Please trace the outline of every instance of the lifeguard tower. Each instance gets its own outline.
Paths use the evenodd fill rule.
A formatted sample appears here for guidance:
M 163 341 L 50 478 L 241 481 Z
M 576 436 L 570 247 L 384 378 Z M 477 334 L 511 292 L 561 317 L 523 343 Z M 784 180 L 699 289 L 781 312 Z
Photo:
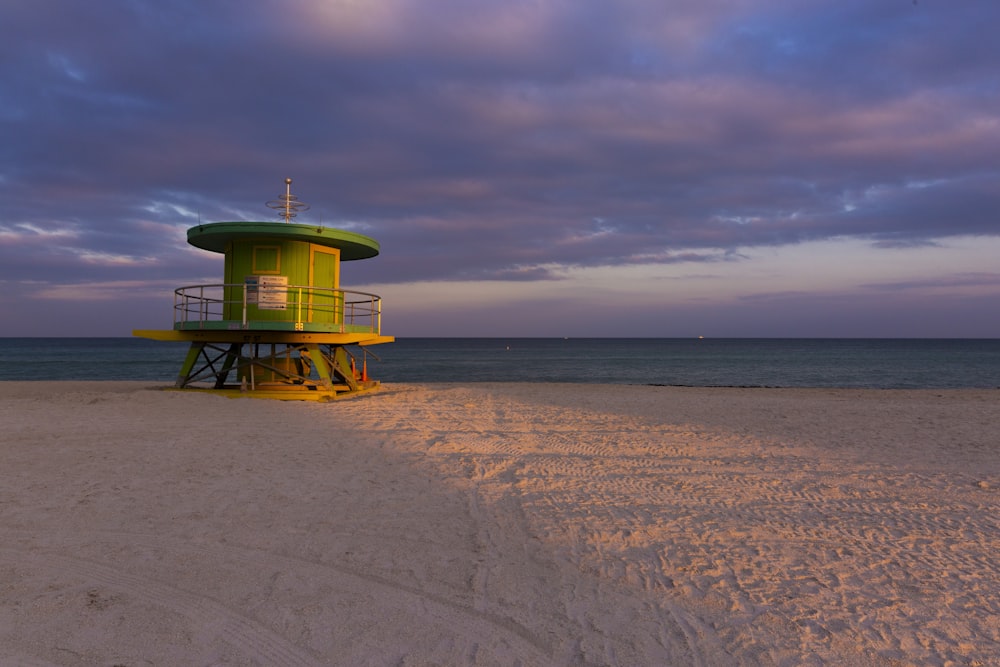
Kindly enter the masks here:
M 191 344 L 176 381 L 176 388 L 205 390 L 228 395 L 303 400 L 326 400 L 375 389 L 379 383 L 368 377 L 368 346 L 392 342 L 394 337 L 381 335 L 381 298 L 374 294 L 340 289 L 340 262 L 372 258 L 380 252 L 376 240 L 348 231 L 291 222 L 299 213 L 310 208 L 291 193 L 291 178 L 287 178 L 285 194 L 266 205 L 281 212 L 282 222 L 221 222 L 198 225 L 187 230 L 187 240 L 194 247 L 225 254 L 224 283 L 181 287 L 174 291 L 174 322 L 172 330 L 135 330 L 132 335 L 162 341 L 183 341 Z

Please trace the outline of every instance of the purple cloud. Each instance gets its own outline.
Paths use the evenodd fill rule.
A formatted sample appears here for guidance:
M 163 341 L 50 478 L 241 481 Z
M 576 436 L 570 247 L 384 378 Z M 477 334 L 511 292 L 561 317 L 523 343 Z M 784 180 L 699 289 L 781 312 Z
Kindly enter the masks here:
M 64 3 L 56 13 L 38 3 L 8 2 L 0 12 L 8 36 L 0 46 L 0 254 L 5 280 L 86 284 L 199 277 L 213 272 L 214 258 L 187 249 L 182 231 L 199 220 L 273 219 L 262 203 L 278 194 L 283 177 L 293 176 L 297 194 L 312 205 L 308 220 L 357 230 L 381 241 L 383 257 L 345 269 L 356 279 L 387 284 L 421 281 L 560 281 L 574 268 L 739 261 L 745 249 L 856 237 L 886 250 L 932 245 L 948 237 L 1000 235 L 1000 189 L 997 73 L 1000 49 L 990 31 L 1000 17 L 1000 6 L 891 2 L 740 2 L 620 3 L 387 0 L 362 3 L 270 2 L 252 4 L 181 2 Z

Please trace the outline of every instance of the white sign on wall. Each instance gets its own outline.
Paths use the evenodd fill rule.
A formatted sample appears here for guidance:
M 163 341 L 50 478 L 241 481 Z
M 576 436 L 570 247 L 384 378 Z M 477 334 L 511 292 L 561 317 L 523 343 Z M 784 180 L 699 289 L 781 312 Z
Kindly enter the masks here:
M 285 310 L 287 306 L 287 290 L 288 280 L 287 276 L 248 276 L 245 281 L 247 293 L 247 303 L 256 305 L 260 310 Z

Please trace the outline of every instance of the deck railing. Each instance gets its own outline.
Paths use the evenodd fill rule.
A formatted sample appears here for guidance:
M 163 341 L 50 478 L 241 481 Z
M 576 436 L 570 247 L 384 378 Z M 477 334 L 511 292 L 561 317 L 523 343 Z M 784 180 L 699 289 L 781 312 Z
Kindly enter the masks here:
M 225 328 L 255 328 L 275 324 L 283 328 L 293 325 L 295 329 L 303 328 L 345 332 L 361 332 L 379 335 L 381 324 L 381 296 L 364 292 L 309 286 L 286 285 L 261 287 L 250 283 L 196 285 L 177 288 L 174 293 L 174 329 Z

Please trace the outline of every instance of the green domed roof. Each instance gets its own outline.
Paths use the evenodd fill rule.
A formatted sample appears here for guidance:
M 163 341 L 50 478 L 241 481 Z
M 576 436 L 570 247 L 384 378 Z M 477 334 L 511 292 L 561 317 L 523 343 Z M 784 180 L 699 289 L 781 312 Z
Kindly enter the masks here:
M 196 247 L 215 252 L 224 253 L 229 242 L 238 239 L 261 238 L 259 239 L 273 238 L 302 241 L 339 249 L 342 261 L 371 258 L 378 255 L 380 246 L 374 239 L 360 234 L 341 230 L 312 225 L 268 222 L 219 222 L 200 225 L 189 228 L 187 234 L 188 242 Z

